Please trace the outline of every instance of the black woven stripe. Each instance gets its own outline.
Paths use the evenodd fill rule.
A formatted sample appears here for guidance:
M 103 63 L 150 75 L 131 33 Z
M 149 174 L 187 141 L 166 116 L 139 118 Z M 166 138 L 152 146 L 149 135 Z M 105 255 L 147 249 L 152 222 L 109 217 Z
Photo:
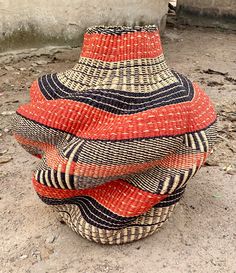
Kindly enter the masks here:
M 61 179 L 61 183 L 62 183 L 65 189 L 68 188 L 66 183 L 65 180 L 65 173 L 60 172 L 56 174 L 56 178 L 57 180 L 57 175 L 59 175 Z M 59 181 L 58 182 L 59 184 Z
M 73 152 L 74 154 L 74 150 L 77 145 L 78 145 L 78 141 L 76 142 L 74 143 L 76 144 L 71 145 L 70 149 L 68 149 L 68 146 L 67 149 L 68 151 L 64 154 L 66 155 L 62 157 L 66 157 L 65 156 L 68 158 L 70 157 Z M 81 151 L 82 151 L 83 147 L 85 144 L 86 143 L 82 143 L 74 155 L 72 160 L 75 162 L 77 162 Z
M 178 87 L 180 88 L 182 86 L 177 83 L 170 84 L 169 86 L 161 88 L 156 91 L 146 93 L 138 92 L 131 92 L 119 90 L 115 90 L 109 89 L 110 90 L 102 89 L 97 89 L 93 90 L 90 85 L 86 85 L 86 83 L 83 83 L 83 86 L 87 86 L 87 91 L 79 92 L 78 90 L 78 92 L 67 87 L 61 83 L 58 79 L 56 74 L 47 74 L 38 79 L 38 83 L 41 91 L 46 98 L 49 99 L 55 99 L 62 98 L 71 99 L 76 96 L 85 94 L 86 93 L 91 94 L 91 92 L 97 92 L 105 94 L 109 93 L 111 95 L 117 95 L 118 98 L 123 96 L 130 97 L 130 96 L 139 98 L 143 96 L 145 100 L 145 97 L 159 95 L 161 91 L 162 92 L 171 88 Z M 129 83 L 131 84 L 126 83 L 126 86 L 130 85 L 133 86 L 146 86 L 146 84 L 141 84 Z M 82 82 L 74 80 L 64 75 L 69 81 L 72 81 L 76 83 L 74 84 L 79 84 Z M 119 84 L 122 85 L 122 82 Z M 163 81 L 165 80 L 167 79 L 163 79 Z
M 62 97 L 66 99 L 85 103 L 99 109 L 107 111 L 113 113 L 122 115 L 123 114 L 132 114 L 144 111 L 145 110 L 156 108 L 168 105 L 182 103 L 182 102 L 191 101 L 194 95 L 194 90 L 192 84 L 182 77 L 181 78 L 184 84 L 184 87 L 179 84 L 171 85 L 167 87 L 162 88 L 156 91 L 145 94 L 143 98 L 134 98 L 140 96 L 140 93 L 131 93 L 122 91 L 104 90 L 92 90 L 81 92 L 72 92 L 68 91 L 65 87 L 61 85 L 59 81 L 54 79 L 57 85 L 55 85 L 51 78 L 47 79 L 43 77 L 39 82 L 40 87 L 43 94 L 47 99 L 57 99 Z M 122 96 L 122 95 L 126 95 L 127 97 Z M 189 84 L 189 87 L 185 86 Z M 130 95 L 133 97 L 128 97 Z M 64 90 L 66 94 L 63 92 Z M 66 93 L 70 92 L 70 94 Z
M 195 144 L 197 150 L 201 150 L 199 141 L 195 134 L 191 134 L 194 140 L 194 144 Z
M 55 183 L 57 187 L 58 188 L 62 188 L 59 183 L 57 175 L 58 175 L 58 172 L 54 170 L 38 170 L 39 174 L 35 177 L 37 181 L 41 181 L 40 182 L 53 188 L 55 188 L 54 185 Z M 63 185 L 65 189 L 69 189 L 66 182 L 65 181 L 65 174 L 64 172 L 60 172 L 59 174 L 61 178 L 61 182 Z M 71 189 L 75 189 L 74 182 L 74 175 L 70 175 L 69 173 L 69 179 L 68 179 Z M 47 173 L 45 172 L 49 171 L 48 174 L 47 179 L 48 177 L 48 181 L 47 183 L 46 177 Z M 54 184 L 53 184 L 51 176 L 53 175 L 54 179 Z M 40 178 L 40 174 L 43 173 L 42 178 L 41 180 Z
M 69 88 L 65 86 L 58 80 L 57 75 L 58 74 L 46 74 L 39 78 L 38 81 L 41 91 L 43 91 L 47 93 L 47 91 L 52 91 L 52 94 L 50 94 L 49 99 L 54 97 L 53 91 L 55 92 L 56 90 L 55 98 L 60 97 L 60 95 L 64 95 L 64 93 L 69 94 L 71 94 L 70 93 L 74 95 L 76 91 Z M 131 92 L 125 91 L 119 91 L 120 95 L 130 96 L 131 93 L 133 97 L 134 96 L 141 97 L 145 97 L 151 94 L 152 96 L 152 92 L 148 93 L 148 94 L 140 92 L 135 93 L 135 92 L 129 93 Z M 103 70 L 114 70 L 114 68 L 107 67 L 97 67 L 93 65 L 90 65 L 86 63 L 85 66 L 88 66 L 98 70 L 102 69 Z M 182 78 L 186 80 L 187 80 L 187 78 L 173 70 L 170 70 L 172 74 L 178 78 Z M 177 83 L 173 83 L 168 86 L 170 88 L 174 87 L 178 84 Z M 136 67 L 143 66 L 145 65 L 140 65 L 136 64 L 138 65 L 130 65 L 130 67 Z M 109 92 L 113 92 L 115 95 L 117 92 L 117 90 L 111 90 L 110 88 Z M 70 78 L 68 78 L 69 80 L 74 81 L 77 83 L 81 83 Z M 159 88 L 156 92 L 161 92 L 163 88 Z M 156 64 L 152 64 L 148 65 L 151 67 Z M 128 68 L 128 65 L 125 65 L 124 68 Z M 122 71 L 122 67 L 119 67 L 119 71 L 121 69 Z M 91 88 L 90 84 L 87 89 Z M 191 86 L 191 82 L 188 80 L 190 84 Z M 85 82 L 83 85 L 86 86 Z M 131 85 L 136 85 L 132 83 Z M 142 84 L 138 84 L 139 86 Z M 152 91 L 155 93 L 156 91 Z
M 92 198 L 88 196 L 80 196 L 71 198 L 63 199 L 55 199 L 44 197 L 38 194 L 41 200 L 47 204 L 50 205 L 58 205 L 73 204 L 78 206 L 84 219 L 89 223 L 99 228 L 114 229 L 118 229 L 126 227 L 131 222 L 137 218 L 138 217 L 125 217 L 119 216 L 113 213 L 101 205 L 95 200 Z
M 186 184 L 191 177 L 192 176 L 195 174 L 198 169 L 196 167 L 196 169 L 193 173 L 193 169 L 191 167 L 188 171 L 188 174 L 185 181 L 184 185 L 186 185 Z M 178 185 L 177 190 L 180 190 L 181 188 L 180 189 Z M 179 185 L 181 185 L 180 183 Z
M 72 100 L 77 100 L 77 97 L 89 97 L 95 99 L 100 97 L 102 101 L 113 104 L 112 99 L 117 100 L 122 100 L 122 102 L 128 104 L 132 107 L 132 106 L 142 104 L 144 105 L 150 103 L 150 99 L 152 103 L 157 103 L 163 100 L 168 96 L 174 97 L 179 97 L 183 95 L 188 95 L 188 93 L 193 93 L 193 87 L 189 91 L 181 85 L 177 83 L 174 83 L 159 89 L 155 91 L 146 93 L 139 93 L 131 92 L 133 93 L 122 91 L 114 90 L 96 89 L 92 89 L 85 91 L 81 92 L 77 92 L 73 91 L 70 95 Z M 57 93 L 54 98 L 55 99 L 59 98 L 59 95 L 66 95 L 62 91 L 57 89 Z M 115 106 L 119 106 L 119 102 L 114 101 Z M 127 108 L 127 104 L 123 106 Z M 58 80 L 58 86 L 60 83 Z M 192 83 L 191 85 L 190 87 L 192 87 Z M 124 105 L 122 105 L 122 103 L 120 107 Z
M 48 170 L 45 171 L 43 170 L 40 170 L 45 172 L 45 174 L 43 177 L 44 183 L 45 184 L 51 187 L 54 187 L 51 179 L 51 172 Z M 46 181 L 45 177 L 47 174 L 47 181 Z M 37 181 L 37 178 L 36 179 Z
M 71 144 L 70 143 L 70 148 L 66 146 L 66 147 L 62 149 L 61 156 L 65 158 L 69 158 L 70 156 L 73 152 L 76 146 L 78 145 L 79 139 L 73 142 L 75 143 Z M 81 150 L 80 148 L 79 150 Z
M 88 34 L 94 34 L 96 33 L 101 34 L 116 35 L 120 35 L 128 33 L 139 32 L 154 32 L 158 30 L 158 29 L 155 25 L 151 25 L 149 26 L 109 26 L 99 26 L 88 28 L 86 32 Z
M 79 91 L 77 92 L 63 85 L 58 79 L 56 74 L 47 74 L 49 75 L 45 75 L 38 79 L 38 82 L 41 90 L 43 94 L 47 95 L 47 93 L 51 93 L 50 94 L 49 98 L 55 98 L 53 99 L 60 98 L 60 96 L 68 95 L 66 96 L 72 95 L 74 96 L 80 94 Z M 131 92 L 119 90 L 115 90 L 109 89 L 110 90 L 100 89 L 88 89 L 87 91 L 83 91 L 83 94 L 88 92 L 89 94 L 93 92 L 98 92 L 99 94 L 101 93 L 104 95 L 108 94 L 113 97 L 114 95 L 114 98 L 118 98 L 122 96 L 123 96 L 127 97 L 124 99 L 129 99 L 132 101 L 133 98 L 138 99 L 142 102 L 143 102 L 142 98 L 146 99 L 148 97 L 157 95 L 159 96 L 161 92 L 166 91 L 167 91 L 172 88 L 177 87 L 181 87 L 181 83 L 172 83 L 172 84 L 154 91 L 146 93 L 138 92 Z M 183 75 L 181 77 L 184 79 Z M 132 84 L 130 85 L 134 85 L 136 84 Z M 73 81 L 72 79 L 69 80 Z M 74 82 L 78 83 L 77 81 Z M 190 80 L 189 83 L 191 83 Z M 56 92 L 55 94 L 53 93 Z M 128 97 L 133 97 L 131 98 Z
M 56 184 L 54 185 L 56 185 L 57 188 L 61 188 L 60 184 L 59 184 L 57 179 L 54 179 L 54 182 L 55 183 L 53 184 L 52 180 L 52 175 L 53 177 L 54 178 L 55 178 L 55 175 L 53 171 L 52 173 L 52 169 L 49 174 L 49 180 L 52 185 Z
M 73 175 L 69 175 L 69 181 L 68 181 L 70 185 L 71 189 L 75 189 L 74 184 L 74 176 Z M 65 176 L 66 174 L 62 172 L 61 173 L 61 177 L 62 181 L 65 181 L 66 180 Z M 65 184 L 63 184 L 65 188 L 69 189 L 69 187 L 68 187 L 66 182 L 63 183 Z
M 174 183 L 174 178 L 176 177 L 172 176 L 171 176 L 169 180 L 168 185 L 166 192 L 170 192 L 169 191 L 172 187 Z
M 184 193 L 185 189 L 185 186 L 184 188 L 180 188 L 174 192 L 169 196 L 160 202 L 156 205 L 153 207 L 155 208 L 168 207 L 178 202 L 179 202 L 179 201 L 182 197 Z
M 198 135 L 202 143 L 204 150 L 204 152 L 207 152 L 208 151 L 208 147 L 206 141 L 203 137 L 201 132 L 199 132 Z

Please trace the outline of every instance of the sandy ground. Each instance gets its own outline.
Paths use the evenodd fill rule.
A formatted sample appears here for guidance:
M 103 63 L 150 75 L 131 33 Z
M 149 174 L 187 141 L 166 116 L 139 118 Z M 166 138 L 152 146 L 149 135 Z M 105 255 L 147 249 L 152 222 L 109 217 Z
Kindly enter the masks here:
M 180 72 L 199 82 L 215 103 L 219 116 L 219 136 L 215 151 L 207 163 L 189 184 L 185 196 L 177 207 L 168 223 L 156 234 L 146 239 L 131 244 L 119 246 L 103 246 L 92 243 L 80 237 L 58 220 L 56 214 L 48 207 L 39 201 L 31 185 L 31 172 L 37 162 L 14 142 L 9 129 L 9 119 L 18 106 L 29 100 L 28 89 L 32 81 L 41 74 L 69 68 L 76 62 L 79 54 L 79 49 L 67 50 L 63 52 L 50 55 L 33 56 L 8 63 L 2 63 L 0 69 L 0 220 L 0 272 L 55 273 L 59 272 L 76 273 L 106 273 L 110 272 L 131 273 L 176 273 L 210 272 L 215 273 L 236 273 L 236 165 L 236 113 L 236 35 L 232 33 L 206 29 L 189 28 L 173 29 L 167 29 L 163 43 L 166 57 L 170 66 Z

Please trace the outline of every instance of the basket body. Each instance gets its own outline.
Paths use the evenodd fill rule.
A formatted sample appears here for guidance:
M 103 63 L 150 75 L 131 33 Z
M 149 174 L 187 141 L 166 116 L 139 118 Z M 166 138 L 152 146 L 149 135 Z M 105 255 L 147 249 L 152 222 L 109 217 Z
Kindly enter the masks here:
M 154 26 L 145 27 L 90 27 L 85 34 L 83 49 L 77 64 L 70 70 L 60 73 L 45 75 L 33 83 L 30 92 L 31 102 L 19 108 L 13 122 L 13 129 L 16 139 L 27 151 L 41 159 L 33 175 L 33 185 L 42 201 L 55 208 L 70 227 L 85 238 L 103 244 L 118 244 L 130 242 L 143 238 L 156 232 L 168 218 L 185 191 L 187 182 L 203 165 L 213 146 L 216 139 L 216 114 L 210 99 L 200 87 L 182 75 L 168 68 L 163 53 L 158 29 Z

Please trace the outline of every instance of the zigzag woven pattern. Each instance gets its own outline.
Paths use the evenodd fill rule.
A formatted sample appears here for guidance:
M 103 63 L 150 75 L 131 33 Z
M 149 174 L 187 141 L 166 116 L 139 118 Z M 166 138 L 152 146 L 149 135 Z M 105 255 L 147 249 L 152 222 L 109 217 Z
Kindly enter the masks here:
M 33 175 L 33 186 L 43 202 L 56 208 L 66 223 L 75 231 L 90 240 L 105 244 L 120 244 L 140 239 L 152 234 L 166 221 L 185 191 L 186 185 L 203 164 L 211 151 L 216 138 L 216 114 L 208 97 L 200 87 L 182 75 L 169 69 L 165 61 L 158 30 L 155 26 L 137 27 L 100 27 L 89 28 L 85 34 L 83 48 L 78 63 L 69 71 L 42 76 L 32 84 L 30 92 L 30 103 L 21 106 L 17 111 L 13 128 L 16 139 L 27 151 L 41 159 Z

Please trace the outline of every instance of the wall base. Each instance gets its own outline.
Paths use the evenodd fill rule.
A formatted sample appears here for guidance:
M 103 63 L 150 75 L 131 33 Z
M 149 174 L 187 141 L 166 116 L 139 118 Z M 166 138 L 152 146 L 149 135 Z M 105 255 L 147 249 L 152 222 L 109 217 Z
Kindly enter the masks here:
M 225 29 L 236 30 L 236 15 L 223 13 L 219 13 L 219 10 L 215 8 L 200 9 L 200 8 L 182 5 L 179 5 L 177 9 L 177 19 L 180 24 L 185 24 L 197 26 L 208 27 L 215 27 Z

